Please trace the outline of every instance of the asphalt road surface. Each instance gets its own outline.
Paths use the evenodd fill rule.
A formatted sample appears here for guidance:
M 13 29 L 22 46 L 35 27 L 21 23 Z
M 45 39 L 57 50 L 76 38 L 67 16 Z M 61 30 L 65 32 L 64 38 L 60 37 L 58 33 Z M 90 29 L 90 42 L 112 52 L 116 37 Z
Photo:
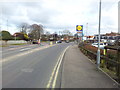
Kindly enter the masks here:
M 2 58 L 8 57 L 14 55 L 18 54 L 19 53 L 24 52 L 29 50 L 34 49 L 39 47 L 48 45 L 48 43 L 44 44 L 40 44 L 42 45 L 34 44 L 20 45 L 16 46 L 18 45 L 14 46 L 13 44 L 13 46 L 5 47 L 2 48 Z
M 60 43 L 62 44 L 58 44 L 48 47 L 50 45 L 42 46 L 37 46 L 37 45 L 25 47 L 26 48 L 20 48 L 10 51 L 4 50 L 2 54 L 3 54 L 2 60 L 3 58 L 2 65 L 2 84 L 3 88 L 46 88 L 47 85 L 50 78 L 52 72 L 58 60 L 58 59 L 63 51 L 66 47 L 73 44 L 74 43 Z

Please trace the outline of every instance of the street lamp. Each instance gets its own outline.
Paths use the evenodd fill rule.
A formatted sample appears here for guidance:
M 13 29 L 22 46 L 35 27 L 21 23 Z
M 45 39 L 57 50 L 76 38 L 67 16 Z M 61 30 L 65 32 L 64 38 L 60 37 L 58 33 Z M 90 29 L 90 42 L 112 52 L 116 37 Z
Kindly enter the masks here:
M 99 70 L 100 66 L 100 32 L 101 20 L 101 0 L 100 0 L 99 11 L 99 26 L 98 30 L 99 34 L 98 37 L 98 44 L 97 57 L 97 67 Z
M 86 23 L 86 41 L 87 39 L 87 35 L 88 27 L 88 23 Z

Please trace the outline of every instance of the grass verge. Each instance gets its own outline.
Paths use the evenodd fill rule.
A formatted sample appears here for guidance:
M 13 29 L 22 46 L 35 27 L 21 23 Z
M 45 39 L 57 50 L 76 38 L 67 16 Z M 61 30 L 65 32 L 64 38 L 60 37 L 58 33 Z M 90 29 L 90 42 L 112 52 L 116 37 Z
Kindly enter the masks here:
M 13 45 L 26 45 L 28 43 L 15 43 L 17 44 L 12 44 L 4 45 L 0 45 L 0 47 L 7 47 Z
M 115 80 L 117 79 L 116 73 L 115 72 L 110 70 L 106 68 L 100 68 L 105 72 L 111 77 Z
M 9 44 L 12 45 L 26 45 L 28 43 L 17 43 L 15 44 Z

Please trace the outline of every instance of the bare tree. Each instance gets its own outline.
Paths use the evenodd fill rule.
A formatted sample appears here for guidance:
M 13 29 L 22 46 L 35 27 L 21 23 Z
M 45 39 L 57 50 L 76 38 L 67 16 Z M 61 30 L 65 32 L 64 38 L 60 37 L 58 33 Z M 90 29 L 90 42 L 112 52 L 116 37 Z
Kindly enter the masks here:
M 29 28 L 29 24 L 27 23 L 21 23 L 19 27 L 20 27 L 20 32 L 27 34 Z
M 42 25 L 32 24 L 30 27 L 30 33 L 29 34 L 32 39 L 37 39 L 37 40 L 41 39 L 41 35 L 43 34 L 43 26 Z
M 45 34 L 47 35 L 50 35 L 50 32 L 48 31 L 47 30 Z
M 71 35 L 71 32 L 68 30 L 64 30 L 63 33 L 65 35 Z

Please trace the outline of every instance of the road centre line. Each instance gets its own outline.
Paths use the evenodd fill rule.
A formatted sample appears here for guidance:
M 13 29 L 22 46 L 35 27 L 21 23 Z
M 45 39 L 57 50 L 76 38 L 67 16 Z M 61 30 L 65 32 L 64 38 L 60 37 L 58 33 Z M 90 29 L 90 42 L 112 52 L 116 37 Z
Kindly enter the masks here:
M 21 49 L 20 51 L 23 51 L 31 49 L 33 48 L 23 48 L 25 49 Z
M 18 51 L 23 51 L 31 49 L 37 48 L 39 47 L 29 47 L 31 48 L 27 47 L 29 48 L 21 47 L 23 48 L 17 48 L 22 50 L 15 50 L 11 52 L 10 51 L 12 50 L 5 52 L 7 51 L 2 51 L 2 55 L 5 55 L 17 52 Z
M 3 51 L 1 52 L 9 51 L 17 49 L 20 49 L 30 46 L 28 47 L 33 46 L 35 45 L 28 45 L 26 46 L 14 47 Z
M 61 64 L 66 51 L 71 45 L 66 48 L 65 49 L 61 54 L 60 57 L 59 57 L 57 62 L 53 70 L 47 85 L 46 88 L 51 88 L 55 88 L 56 84 L 57 78 Z M 52 82 L 53 80 L 53 84 Z M 51 86 L 52 86 L 53 87 L 51 87 Z
M 36 48 L 33 50 L 27 51 L 13 56 L 11 56 L 7 58 L 0 60 L 1 63 L 2 61 L 2 63 L 7 61 L 12 60 L 15 58 L 17 58 L 28 54 L 32 53 L 36 51 L 42 50 L 50 47 L 54 46 L 56 45 L 47 45 L 49 46 L 45 46 L 37 48 Z
M 17 52 L 15 49 L 14 51 L 10 52 L 11 51 L 7 52 L 2 53 L 2 55 L 5 55 Z M 24 48 L 18 51 L 23 51 L 28 50 L 33 48 Z

